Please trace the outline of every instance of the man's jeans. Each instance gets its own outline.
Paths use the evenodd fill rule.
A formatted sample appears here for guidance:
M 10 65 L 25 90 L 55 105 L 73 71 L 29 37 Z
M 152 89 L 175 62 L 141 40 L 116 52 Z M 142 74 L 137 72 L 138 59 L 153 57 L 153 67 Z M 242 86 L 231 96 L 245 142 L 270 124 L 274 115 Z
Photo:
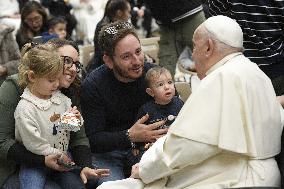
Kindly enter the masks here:
M 101 178 L 98 181 L 98 185 L 102 184 L 104 182 L 125 179 L 123 178 L 128 177 L 131 171 L 132 166 L 140 161 L 140 157 L 138 156 L 133 156 L 131 149 L 127 149 L 129 150 L 117 150 L 109 152 L 103 153 L 93 153 L 93 166 L 94 166 L 98 168 L 105 168 L 110 169 L 110 176 Z

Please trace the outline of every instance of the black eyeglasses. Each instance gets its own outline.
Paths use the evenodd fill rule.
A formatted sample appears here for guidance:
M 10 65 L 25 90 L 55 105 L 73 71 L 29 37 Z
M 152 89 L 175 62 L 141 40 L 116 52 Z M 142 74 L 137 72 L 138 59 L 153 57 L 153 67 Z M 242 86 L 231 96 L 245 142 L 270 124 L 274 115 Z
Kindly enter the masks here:
M 71 57 L 67 56 L 60 56 L 63 58 L 65 67 L 69 69 L 73 66 L 74 63 L 76 67 L 76 72 L 78 73 L 82 70 L 83 66 L 79 61 L 73 61 L 73 59 Z
M 41 15 L 38 15 L 38 16 L 31 18 L 26 19 L 24 20 L 26 24 L 27 23 L 28 25 L 32 25 L 34 23 L 38 23 L 42 21 L 43 20 Z

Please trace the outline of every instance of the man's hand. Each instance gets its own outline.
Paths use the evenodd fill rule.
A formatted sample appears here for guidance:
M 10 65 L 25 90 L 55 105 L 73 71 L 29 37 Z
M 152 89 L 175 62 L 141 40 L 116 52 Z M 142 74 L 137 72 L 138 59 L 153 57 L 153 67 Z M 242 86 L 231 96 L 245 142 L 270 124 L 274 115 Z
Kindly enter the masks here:
M 83 168 L 80 174 L 80 176 L 84 184 L 86 184 L 88 179 L 92 178 L 93 177 L 105 177 L 110 175 L 109 169 L 92 169 L 88 167 L 84 167 L 86 168 Z
M 129 137 L 132 142 L 154 142 L 159 138 L 163 136 L 167 133 L 168 129 L 167 128 L 163 129 L 155 130 L 159 127 L 161 126 L 166 122 L 164 121 L 160 121 L 147 125 L 143 124 L 148 120 L 149 116 L 147 113 L 146 115 L 139 119 L 129 130 Z
M 45 163 L 46 167 L 48 167 L 54 170 L 62 172 L 64 171 L 68 171 L 68 169 L 67 169 L 62 166 L 58 165 L 57 161 L 59 160 L 57 159 L 61 158 L 61 155 L 60 154 L 53 154 L 45 156 Z
M 130 178 L 133 178 L 140 179 L 139 172 L 139 165 L 137 162 L 136 164 L 132 166 L 132 169 Z

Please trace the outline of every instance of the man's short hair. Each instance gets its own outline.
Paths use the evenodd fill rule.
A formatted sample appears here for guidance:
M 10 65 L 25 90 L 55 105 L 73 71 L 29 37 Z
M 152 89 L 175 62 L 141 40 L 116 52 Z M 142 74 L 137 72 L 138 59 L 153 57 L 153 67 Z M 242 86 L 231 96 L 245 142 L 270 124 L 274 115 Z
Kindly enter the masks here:
M 105 54 L 112 57 L 114 54 L 114 50 L 117 43 L 126 36 L 130 34 L 134 36 L 140 41 L 136 32 L 132 24 L 128 22 L 124 21 L 118 21 L 106 25 L 100 30 L 99 37 L 99 43 L 101 46 L 104 53 Z

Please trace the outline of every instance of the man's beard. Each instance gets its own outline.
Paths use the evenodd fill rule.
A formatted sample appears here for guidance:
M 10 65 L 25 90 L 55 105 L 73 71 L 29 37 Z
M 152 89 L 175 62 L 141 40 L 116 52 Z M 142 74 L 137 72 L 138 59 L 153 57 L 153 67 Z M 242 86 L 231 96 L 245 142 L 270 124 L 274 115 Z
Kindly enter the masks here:
M 136 80 L 138 77 L 132 77 L 132 76 L 128 74 L 128 72 L 122 69 L 118 66 L 117 65 L 115 62 L 113 65 L 113 71 L 117 77 L 118 76 L 120 78 L 132 81 Z

